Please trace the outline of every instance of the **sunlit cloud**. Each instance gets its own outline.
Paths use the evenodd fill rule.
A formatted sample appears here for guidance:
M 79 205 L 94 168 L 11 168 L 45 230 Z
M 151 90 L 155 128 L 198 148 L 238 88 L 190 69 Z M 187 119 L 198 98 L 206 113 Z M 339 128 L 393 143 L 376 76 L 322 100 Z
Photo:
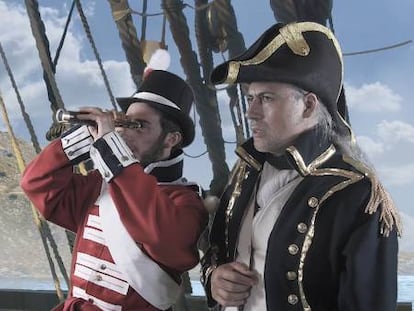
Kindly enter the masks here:
M 352 85 L 348 84 L 345 87 L 347 99 L 347 102 L 350 108 L 358 111 L 367 112 L 395 112 L 400 110 L 401 108 L 402 97 L 394 92 L 390 87 L 379 82 L 375 82 L 370 84 L 364 84 L 358 88 Z
M 411 164 L 395 165 L 389 165 L 378 168 L 378 172 L 382 177 L 384 181 L 386 181 L 387 185 L 391 186 L 395 185 L 396 186 L 406 185 L 414 182 L 414 164 L 410 163 Z
M 414 143 L 414 125 L 405 122 L 399 121 L 383 121 L 377 125 L 377 129 L 378 135 L 384 142 L 392 144 L 401 143 Z
M 362 150 L 366 153 L 369 158 L 374 158 L 384 153 L 384 146 L 382 142 L 380 141 L 376 141 L 373 139 L 367 136 L 358 136 L 357 139 L 358 143 Z
M 19 90 L 27 111 L 32 118 L 41 137 L 51 122 L 51 110 L 43 77 L 43 71 L 39 57 L 24 5 L 12 4 L 0 1 L 0 15 L 2 19 L 2 26 L 0 30 L 0 40 L 7 57 Z M 84 34 L 80 35 L 69 28 L 58 62 L 56 70 L 56 78 L 58 90 L 67 108 L 72 108 L 82 106 L 99 106 L 107 108 L 112 108 L 111 101 L 98 65 L 95 59 L 85 59 L 83 48 L 91 48 L 84 41 Z M 102 63 L 111 86 L 111 90 L 114 96 L 127 96 L 133 93 L 134 88 L 127 62 L 109 60 Z M 61 6 L 61 10 L 50 8 L 41 8 L 42 19 L 45 26 L 53 60 L 62 34 L 67 15 L 67 9 Z M 8 78 L 2 75 L 0 82 L 0 87 L 12 121 L 21 121 L 21 113 L 17 103 L 16 95 Z M 91 3 L 84 8 L 88 15 L 93 14 L 95 4 Z M 0 70 L 4 69 L 0 65 Z

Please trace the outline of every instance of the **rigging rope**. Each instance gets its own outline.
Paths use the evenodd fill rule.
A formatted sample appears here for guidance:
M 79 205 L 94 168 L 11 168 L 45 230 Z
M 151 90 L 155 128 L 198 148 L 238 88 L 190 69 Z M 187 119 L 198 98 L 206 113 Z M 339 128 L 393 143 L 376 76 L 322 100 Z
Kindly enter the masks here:
M 57 109 L 64 107 L 55 79 L 55 67 L 51 60 L 48 40 L 45 34 L 45 28 L 40 16 L 38 2 L 35 0 L 25 0 L 25 4 L 33 35 L 35 39 L 44 74 L 44 80 L 47 88 L 49 101 L 51 102 L 51 107 L 53 114 L 53 119 Z M 66 270 L 57 248 L 57 246 L 47 222 L 42 220 L 42 218 L 36 221 L 36 215 L 40 216 L 35 213 L 34 216 L 39 229 L 44 247 L 47 255 L 57 294 L 60 300 L 64 299 L 60 287 L 60 283 L 57 277 L 53 261 L 50 255 L 50 253 L 46 239 L 48 239 L 62 274 L 66 282 L 67 286 L 69 286 L 69 282 Z M 4 104 L 3 102 L 5 118 L 8 120 Z M 32 134 L 32 141 L 36 137 L 33 130 Z M 24 116 L 24 105 L 21 105 L 22 112 Z M 40 148 L 35 145 L 36 152 Z M 13 136 L 12 132 L 9 133 Z
M 15 91 L 23 117 L 28 128 L 31 136 L 33 146 L 37 154 L 41 151 L 40 146 L 29 116 L 26 112 L 25 107 L 16 84 L 14 77 L 3 49 L 0 42 L 0 52 L 7 71 L 13 87 Z M 52 248 L 52 250 L 61 272 L 67 284 L 69 283 L 66 269 L 63 263 L 62 257 L 60 256 L 57 245 L 50 230 L 48 223 L 43 221 L 42 224 L 43 232 L 48 240 Z M 46 252 L 50 252 L 47 249 Z M 7 120 L 8 123 L 8 117 Z
M 146 29 L 147 21 L 147 17 L 145 14 L 142 16 L 141 27 L 141 41 L 145 40 L 146 38 Z M 146 13 L 147 9 L 147 0 L 143 0 L 143 12 Z
M 218 10 L 218 15 L 219 19 L 223 25 L 225 33 L 227 33 L 227 44 L 229 52 L 229 57 L 232 58 L 242 53 L 246 48 L 242 34 L 238 31 L 236 17 L 233 9 L 229 0 L 217 0 L 216 3 Z M 242 126 L 247 124 L 246 113 L 246 107 L 244 104 L 244 95 L 241 87 L 239 94 L 236 86 L 233 87 L 226 90 L 226 91 L 230 99 L 230 108 L 236 133 L 236 139 L 239 145 L 248 137 L 248 126 Z
M 412 40 L 408 40 L 403 42 L 387 46 L 380 48 L 365 50 L 356 52 L 344 53 L 342 54 L 345 56 L 351 56 L 365 54 L 378 52 L 391 49 L 397 48 L 402 46 L 407 45 L 413 42 Z
M 0 53 L 7 72 L 13 88 L 16 94 L 17 99 L 23 116 L 23 118 L 29 131 L 32 143 L 33 146 L 37 154 L 41 151 L 41 148 L 34 130 L 34 128 L 29 115 L 27 113 L 21 97 L 15 80 L 7 59 L 2 46 L 1 41 L 0 43 Z
M 61 48 L 62 50 L 63 46 L 66 36 L 69 26 L 73 13 L 75 5 L 75 0 L 73 0 L 67 19 L 65 25 L 64 30 L 55 55 L 53 62 L 54 68 L 54 72 L 55 72 L 58 60 L 60 56 Z
M 225 185 L 229 171 L 225 158 L 225 150 L 222 135 L 221 122 L 219 113 L 217 103 L 208 100 L 208 96 L 206 96 L 206 88 L 200 75 L 200 66 L 197 59 L 197 55 L 192 49 L 187 21 L 185 16 L 182 11 L 184 7 L 182 2 L 178 0 L 162 0 L 162 6 L 170 25 L 171 32 L 178 49 L 181 56 L 180 61 L 189 82 L 193 89 L 195 97 L 195 105 L 200 118 L 199 122 L 203 130 L 204 139 L 212 165 L 213 175 L 213 179 L 210 185 L 210 189 L 213 193 L 217 194 L 221 192 Z
M 147 17 L 160 16 L 165 14 L 164 12 L 154 13 L 147 13 L 145 9 L 141 12 L 128 8 L 129 9 L 120 10 L 114 13 L 114 19 L 116 20 L 121 19 L 126 16 L 130 14 L 134 14 L 138 15 L 142 17 Z M 199 11 L 204 10 L 211 6 L 216 0 L 214 0 L 209 3 L 201 5 L 192 6 L 192 5 L 186 3 L 182 3 L 182 8 L 188 7 L 196 11 Z
M 53 113 L 53 119 L 56 112 L 60 108 L 65 108 L 57 86 L 54 75 L 55 69 L 51 61 L 50 53 L 49 48 L 49 43 L 45 34 L 45 28 L 40 16 L 38 4 L 37 0 L 25 0 L 26 8 L 30 22 L 31 27 L 33 35 L 35 39 L 37 48 L 41 62 L 44 73 L 44 79 L 47 87 L 49 100 L 51 102 L 51 106 Z
M 129 65 L 131 75 L 135 85 L 136 89 L 138 89 L 141 83 L 142 78 L 142 74 L 146 65 L 143 59 L 143 54 L 133 21 L 131 15 L 131 11 L 127 0 L 108 0 L 110 4 L 114 20 L 117 26 L 123 49 L 125 53 L 127 61 Z
M 54 280 L 54 284 L 58 298 L 62 302 L 65 298 L 61 288 L 59 279 L 57 275 L 55 267 L 48 247 L 46 238 L 47 232 L 45 232 L 47 224 L 39 214 L 35 207 L 30 203 L 33 216 L 36 225 L 39 231 L 49 264 L 52 275 Z M 0 94 L 0 104 L 4 121 L 5 121 L 10 137 L 11 142 L 15 155 L 17 163 L 20 173 L 23 173 L 25 166 L 24 158 L 20 149 L 18 143 L 11 126 L 6 107 L 3 100 L 1 93 Z M 67 278 L 68 277 L 64 275 L 68 287 L 69 282 Z
M 90 43 L 98 63 L 104 82 L 107 91 L 114 109 L 116 111 L 118 110 L 117 107 L 115 98 L 111 90 L 108 79 L 103 67 L 102 61 L 99 54 L 95 43 L 86 17 L 82 8 L 82 6 L 80 0 L 75 0 L 77 9 L 83 25 L 85 32 Z

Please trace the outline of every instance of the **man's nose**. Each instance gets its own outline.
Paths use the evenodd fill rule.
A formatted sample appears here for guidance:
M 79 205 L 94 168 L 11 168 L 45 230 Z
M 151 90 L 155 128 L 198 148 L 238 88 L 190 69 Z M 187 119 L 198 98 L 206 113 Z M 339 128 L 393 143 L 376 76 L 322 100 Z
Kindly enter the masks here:
M 246 112 L 246 117 L 249 119 L 258 119 L 262 117 L 262 111 L 261 107 L 260 98 L 258 97 L 256 97 L 250 101 L 248 108 Z

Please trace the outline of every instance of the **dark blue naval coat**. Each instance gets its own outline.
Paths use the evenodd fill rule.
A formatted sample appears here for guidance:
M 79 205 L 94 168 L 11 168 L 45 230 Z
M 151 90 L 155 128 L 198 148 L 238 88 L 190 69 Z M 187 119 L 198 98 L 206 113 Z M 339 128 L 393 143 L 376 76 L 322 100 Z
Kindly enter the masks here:
M 236 150 L 240 158 L 233 171 L 231 179 L 223 194 L 212 224 L 210 235 L 210 247 L 202 260 L 202 282 L 205 287 L 210 308 L 217 303 L 211 298 L 210 275 L 216 266 L 233 261 L 236 257 L 237 241 L 242 218 L 255 185 L 260 175 L 263 163 L 267 161 L 280 169 L 295 169 L 304 177 L 288 199 L 273 227 L 268 242 L 264 275 L 267 310 L 284 311 L 292 310 L 321 311 L 392 311 L 396 309 L 397 289 L 397 259 L 400 224 L 398 215 L 389 196 L 372 172 L 359 162 L 343 155 L 333 143 L 320 137 L 317 130 L 311 130 L 301 135 L 293 145 L 286 149 L 286 155 L 278 158 L 255 151 L 251 139 Z

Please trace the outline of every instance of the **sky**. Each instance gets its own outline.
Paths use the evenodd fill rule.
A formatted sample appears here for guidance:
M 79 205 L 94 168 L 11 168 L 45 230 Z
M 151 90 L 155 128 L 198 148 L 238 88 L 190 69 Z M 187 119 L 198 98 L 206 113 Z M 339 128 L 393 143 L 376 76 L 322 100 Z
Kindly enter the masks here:
M 378 175 L 392 196 L 403 216 L 406 236 L 401 240 L 401 249 L 414 251 L 414 210 L 410 193 L 414 188 L 414 106 L 412 98 L 414 83 L 414 43 L 378 52 L 344 57 L 345 71 L 345 86 L 350 113 L 351 123 L 358 142 L 376 169 Z M 391 1 L 387 0 L 352 0 L 342 1 L 334 0 L 332 15 L 334 31 L 345 54 L 380 48 L 414 39 L 414 0 Z M 43 80 L 41 66 L 23 0 L 0 0 L 0 41 L 7 57 L 26 109 L 29 114 L 42 146 L 47 143 L 44 136 L 52 121 L 51 110 Z M 62 50 L 57 68 L 56 77 L 58 87 L 66 108 L 71 109 L 82 106 L 97 106 L 108 109 L 112 107 L 97 64 L 76 11 Z M 82 2 L 114 96 L 129 96 L 135 90 L 116 27 L 107 1 L 88 0 Z M 233 0 L 232 4 L 236 14 L 238 28 L 248 47 L 265 30 L 276 21 L 268 1 Z M 61 37 L 71 1 L 38 0 L 53 57 Z M 0 90 L 16 135 L 29 141 L 30 137 L 23 121 L 15 93 L 2 63 L 0 63 Z M 208 157 L 205 155 L 196 159 L 186 158 L 185 174 L 189 179 L 198 181 L 204 188 L 208 188 L 212 176 Z M 218 93 L 221 116 L 224 141 L 236 141 L 225 95 Z M 169 70 L 185 78 L 174 41 L 167 25 L 166 40 L 172 60 Z M 162 17 L 149 17 L 146 39 L 160 41 Z M 197 126 L 195 143 L 185 150 L 188 155 L 199 155 L 205 151 L 201 130 Z M 234 144 L 226 144 L 226 160 L 230 168 L 235 161 Z M 150 0 L 148 8 L 149 13 L 161 13 L 160 1 Z M 188 6 L 184 10 L 193 37 L 193 9 Z M 142 1 L 130 0 L 129 4 L 135 11 L 141 11 Z M 139 37 L 141 28 L 138 14 L 133 16 Z M 224 59 L 222 54 L 215 54 L 215 65 Z M 0 131 L 7 131 L 4 122 L 0 119 Z M 194 1 L 184 1 L 192 6 Z M 193 51 L 197 49 L 193 39 Z

